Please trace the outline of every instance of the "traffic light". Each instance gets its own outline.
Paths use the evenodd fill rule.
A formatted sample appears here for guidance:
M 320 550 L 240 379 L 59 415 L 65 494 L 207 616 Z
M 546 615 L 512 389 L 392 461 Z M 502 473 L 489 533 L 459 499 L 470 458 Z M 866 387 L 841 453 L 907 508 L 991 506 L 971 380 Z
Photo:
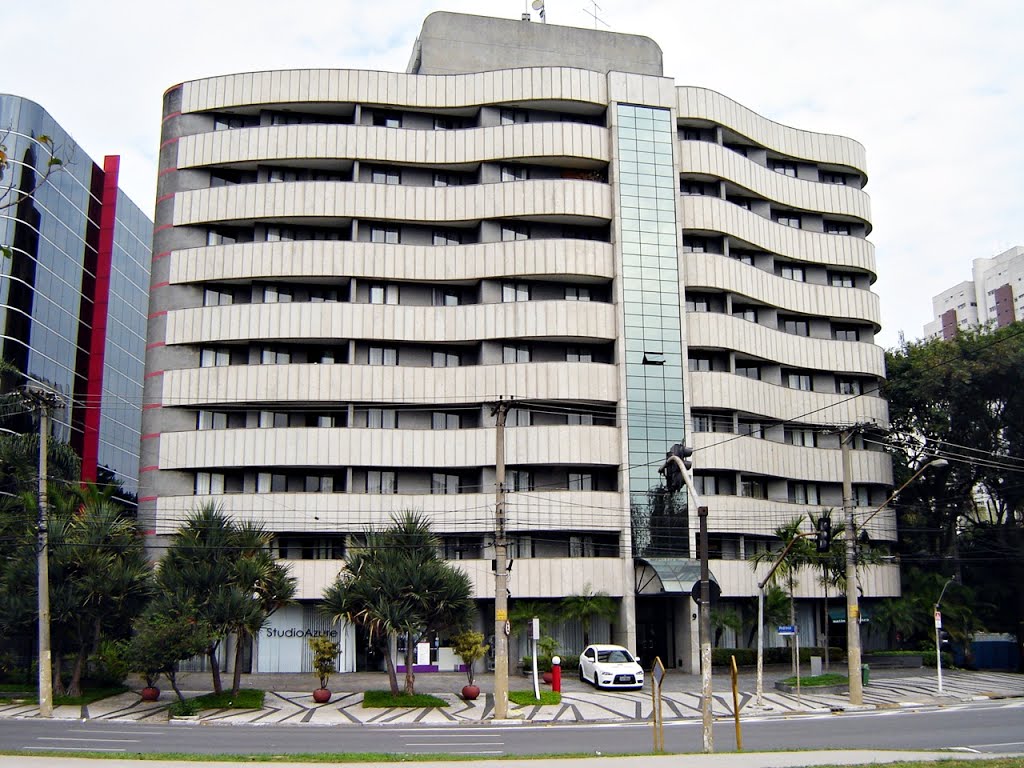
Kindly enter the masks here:
M 829 516 L 823 515 L 816 520 L 816 551 L 819 553 L 827 553 L 830 548 L 832 537 L 831 521 Z
M 948 651 L 950 648 L 951 638 L 949 632 L 943 629 L 939 629 L 939 638 L 942 651 Z
M 693 449 L 682 444 L 674 444 L 670 450 L 669 455 L 679 457 L 687 470 L 692 469 L 692 459 Z
M 674 444 L 666 455 L 667 460 L 659 472 L 665 476 L 666 489 L 671 493 L 681 490 L 685 483 L 682 472 L 678 463 L 671 458 L 678 457 L 688 472 L 692 467 L 692 459 L 693 449 L 680 444 Z

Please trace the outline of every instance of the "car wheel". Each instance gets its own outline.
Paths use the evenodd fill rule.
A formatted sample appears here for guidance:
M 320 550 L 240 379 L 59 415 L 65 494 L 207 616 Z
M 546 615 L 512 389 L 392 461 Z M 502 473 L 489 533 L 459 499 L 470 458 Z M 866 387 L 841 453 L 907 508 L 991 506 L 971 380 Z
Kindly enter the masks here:
M 578 672 L 580 681 L 582 682 L 586 682 L 582 667 L 583 666 L 580 666 Z

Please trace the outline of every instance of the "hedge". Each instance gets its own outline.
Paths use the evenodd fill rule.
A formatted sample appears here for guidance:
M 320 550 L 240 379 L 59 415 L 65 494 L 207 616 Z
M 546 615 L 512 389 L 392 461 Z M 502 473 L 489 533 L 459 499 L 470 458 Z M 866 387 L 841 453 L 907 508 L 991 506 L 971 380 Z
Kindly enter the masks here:
M 737 666 L 742 667 L 756 666 L 757 656 L 757 649 L 749 649 L 713 648 L 712 653 L 712 665 L 717 666 L 731 666 L 731 656 L 736 656 Z M 764 664 L 778 664 L 789 663 L 791 659 L 791 649 L 784 647 L 770 647 L 764 649 Z M 818 647 L 800 647 L 800 661 L 807 664 L 812 656 L 819 656 L 824 657 L 824 648 Z M 837 661 L 846 660 L 845 651 L 839 648 L 831 648 L 829 656 L 831 661 Z

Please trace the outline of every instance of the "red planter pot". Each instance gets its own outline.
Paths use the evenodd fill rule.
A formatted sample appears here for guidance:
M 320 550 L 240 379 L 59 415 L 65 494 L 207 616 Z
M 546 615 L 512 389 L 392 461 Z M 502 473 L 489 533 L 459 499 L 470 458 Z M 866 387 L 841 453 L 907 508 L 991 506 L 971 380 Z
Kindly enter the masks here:
M 469 701 L 476 700 L 480 693 L 480 688 L 475 685 L 465 685 L 462 690 L 462 695 L 463 699 Z
M 160 689 L 152 686 L 148 686 L 141 689 L 140 693 L 142 701 L 151 702 L 158 701 L 160 694 Z
M 331 691 L 325 688 L 320 688 L 313 691 L 313 698 L 315 702 L 320 704 L 327 703 L 331 697 Z
M 553 680 L 553 672 L 542 672 L 542 678 L 544 683 L 550 685 Z

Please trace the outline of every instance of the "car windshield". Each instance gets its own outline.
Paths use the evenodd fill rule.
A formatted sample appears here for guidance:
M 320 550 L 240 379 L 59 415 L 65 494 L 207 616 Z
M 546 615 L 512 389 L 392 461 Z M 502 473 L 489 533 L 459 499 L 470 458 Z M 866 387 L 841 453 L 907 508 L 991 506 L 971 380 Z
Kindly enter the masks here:
M 629 663 L 634 661 L 627 651 L 619 649 L 611 650 L 598 650 L 598 661 L 602 663 Z

